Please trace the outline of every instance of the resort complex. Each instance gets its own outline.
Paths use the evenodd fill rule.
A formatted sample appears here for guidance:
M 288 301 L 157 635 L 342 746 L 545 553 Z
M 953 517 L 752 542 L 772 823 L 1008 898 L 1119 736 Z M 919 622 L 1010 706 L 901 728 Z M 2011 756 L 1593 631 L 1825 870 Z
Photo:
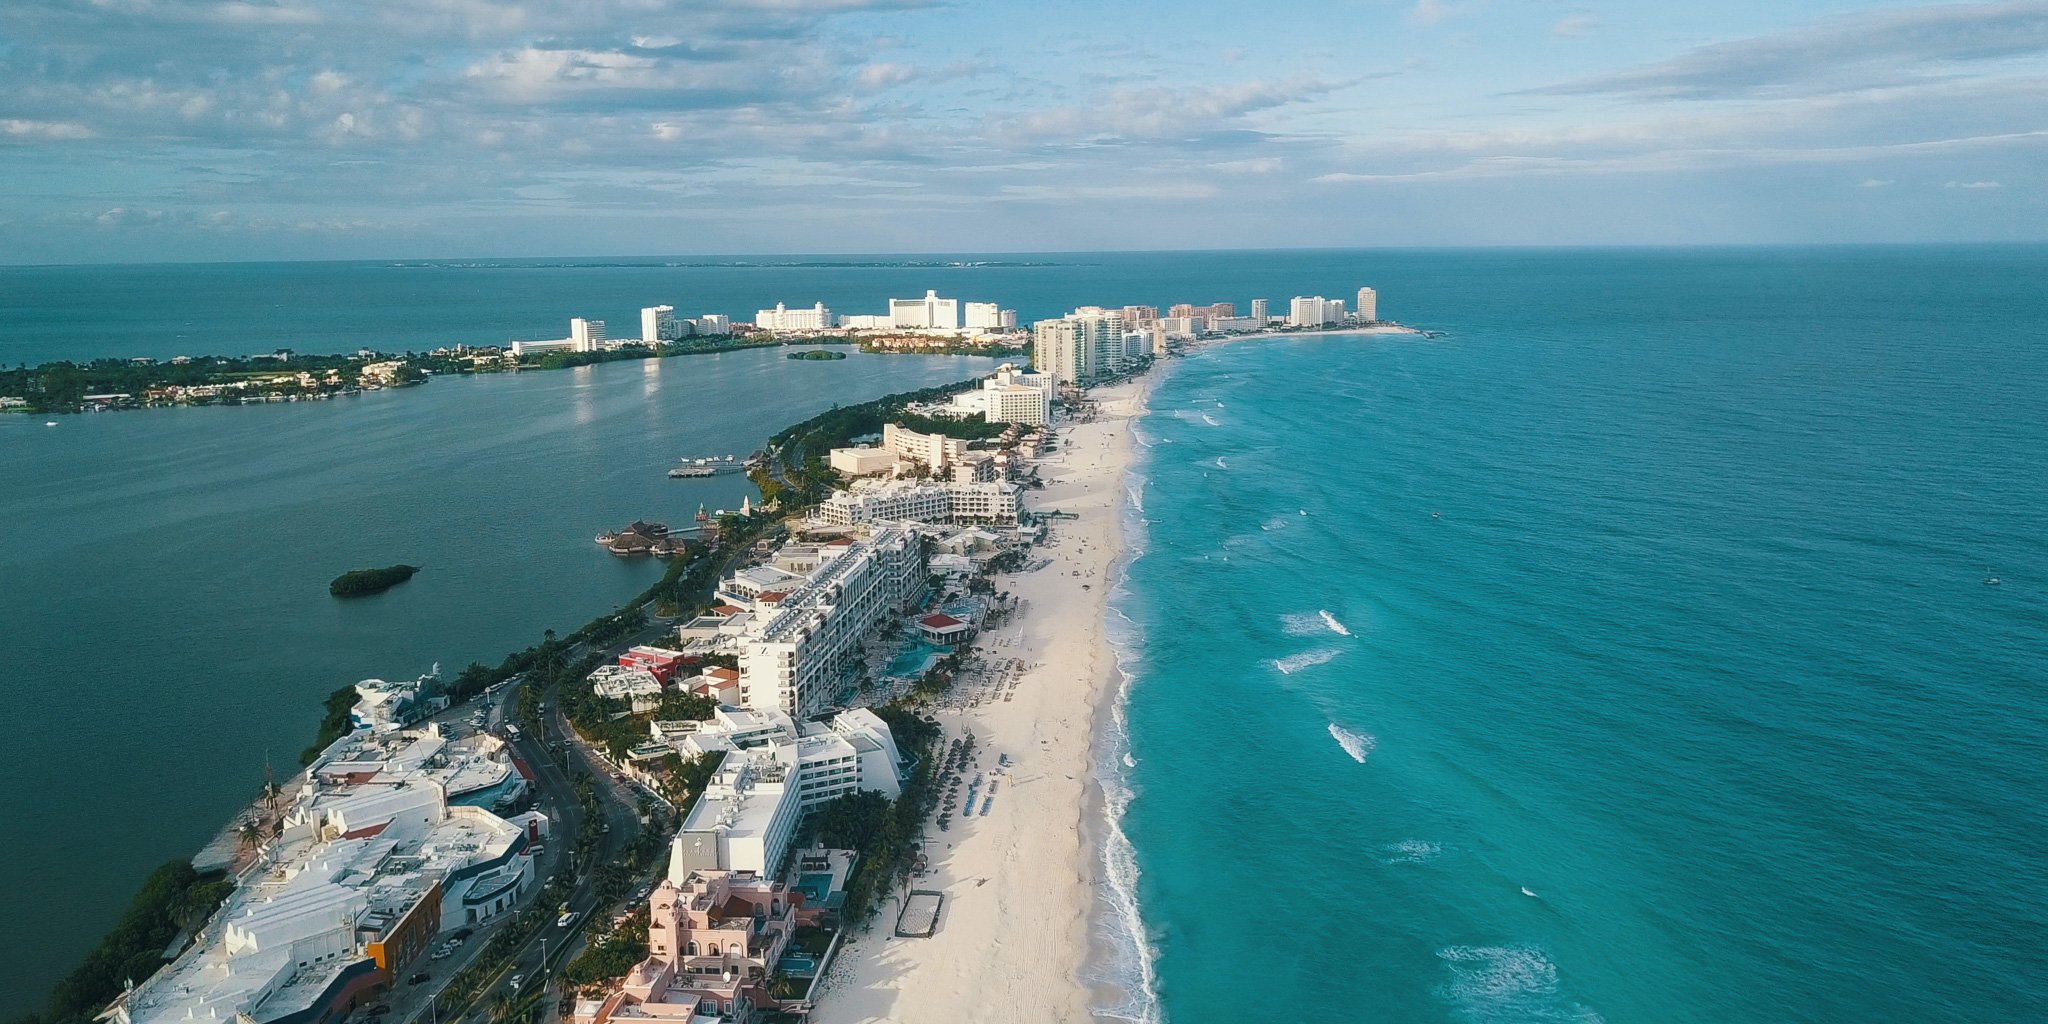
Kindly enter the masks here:
M 875 431 L 760 452 L 745 464 L 765 500 L 699 518 L 690 540 L 649 519 L 597 536 L 608 552 L 673 558 L 668 578 L 702 581 L 672 592 L 660 622 L 637 606 L 526 654 L 519 669 L 471 666 L 454 685 L 432 672 L 409 681 L 364 680 L 330 700 L 332 737 L 293 785 L 272 790 L 196 863 L 228 874 L 232 892 L 175 947 L 175 958 L 125 991 L 102 1015 L 118 1024 L 327 1024 L 403 1002 L 408 1024 L 438 1012 L 457 982 L 468 1007 L 492 991 L 519 994 L 533 971 L 576 978 L 555 1011 L 577 1024 L 656 1020 L 693 1024 L 830 1016 L 819 989 L 834 958 L 864 957 L 876 915 L 894 936 L 983 935 L 982 912 L 964 891 L 949 897 L 941 852 L 985 829 L 1036 849 L 1064 830 L 989 819 L 1019 757 L 1047 758 L 1037 813 L 1059 813 L 1046 799 L 1079 803 L 1081 737 L 1058 731 L 1026 744 L 1036 718 L 1091 704 L 1103 670 L 1072 662 L 1098 649 L 1127 421 L 1143 393 L 1128 378 L 1193 338 L 1280 327 L 1256 300 L 1249 318 L 1231 306 L 1089 307 L 1033 325 L 1033 369 L 1004 364 L 985 378 L 903 399 L 874 412 Z M 932 294 L 891 303 L 874 330 L 955 333 L 1013 330 L 1014 313 Z M 715 316 L 682 321 L 659 305 L 642 311 L 642 342 L 739 329 Z M 760 311 L 753 329 L 798 332 L 849 326 L 820 305 Z M 1308 296 L 1292 301 L 1287 325 L 1324 327 L 1345 316 L 1341 303 Z M 601 321 L 576 319 L 569 340 L 522 344 L 588 353 L 609 347 Z M 450 978 L 437 970 L 474 932 L 494 939 Z M 990 633 L 1027 611 L 1044 617 L 1028 632 Z M 548 850 L 554 822 L 569 821 L 566 853 Z M 1363 316 L 1377 310 L 1369 288 L 1358 295 Z M 627 897 L 632 871 L 647 883 Z

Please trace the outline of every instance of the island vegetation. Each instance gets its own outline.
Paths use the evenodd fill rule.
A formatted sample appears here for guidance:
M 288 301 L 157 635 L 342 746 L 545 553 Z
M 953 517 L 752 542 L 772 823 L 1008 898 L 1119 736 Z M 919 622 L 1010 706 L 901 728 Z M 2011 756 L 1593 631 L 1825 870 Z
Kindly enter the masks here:
M 353 570 L 345 573 L 330 582 L 330 593 L 336 597 L 346 598 L 375 595 L 408 580 L 419 571 L 420 567 L 400 564 L 382 568 Z
M 846 353 L 827 349 L 811 349 L 797 352 L 789 353 L 786 358 L 794 360 L 825 361 L 843 360 L 847 358 Z
M 204 921 L 233 891 L 235 882 L 221 873 L 201 874 L 187 860 L 173 860 L 151 872 L 114 927 L 76 968 L 66 974 L 53 990 L 43 1011 L 19 1016 L 13 1024 L 88 1024 L 119 994 L 130 979 L 138 982 L 156 971 L 166 960 L 165 951 L 180 935 Z

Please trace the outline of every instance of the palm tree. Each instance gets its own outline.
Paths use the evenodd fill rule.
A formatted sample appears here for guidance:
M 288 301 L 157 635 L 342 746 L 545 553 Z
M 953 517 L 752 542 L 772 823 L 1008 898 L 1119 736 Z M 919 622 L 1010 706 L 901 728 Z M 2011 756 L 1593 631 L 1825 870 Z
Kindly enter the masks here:
M 263 831 L 254 818 L 245 821 L 236 831 L 238 841 L 240 845 L 246 848 L 254 848 L 261 844 L 263 837 Z

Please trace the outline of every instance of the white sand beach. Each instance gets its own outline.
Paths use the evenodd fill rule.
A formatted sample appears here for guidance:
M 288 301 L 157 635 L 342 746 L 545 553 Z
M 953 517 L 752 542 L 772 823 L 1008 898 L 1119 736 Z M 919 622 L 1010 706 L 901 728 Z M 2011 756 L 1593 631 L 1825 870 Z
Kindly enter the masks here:
M 993 673 L 999 682 L 970 684 L 952 696 L 959 707 L 938 712 L 950 736 L 971 732 L 979 744 L 978 762 L 965 773 L 985 776 L 972 818 L 953 818 L 949 830 L 926 829 L 931 871 L 915 884 L 946 893 L 937 933 L 929 938 L 893 938 L 897 903 L 891 899 L 871 930 L 842 950 L 818 994 L 813 1019 L 822 1024 L 1082 1020 L 1089 1018 L 1090 989 L 1076 976 L 1088 955 L 1100 855 L 1084 818 L 1098 797 L 1091 767 L 1096 714 L 1117 674 L 1105 631 L 1111 570 L 1120 553 L 1124 474 L 1132 452 L 1131 421 L 1141 411 L 1148 382 L 1142 380 L 1094 391 L 1094 420 L 1060 425 L 1060 450 L 1039 470 L 1048 486 L 1026 494 L 1034 511 L 1069 511 L 1077 518 L 1053 520 L 1033 559 L 1050 563 L 996 582 L 1022 600 L 1021 613 L 981 637 L 977 648 L 986 665 L 1022 661 L 1016 673 Z M 985 817 L 979 807 L 993 782 L 993 802 Z

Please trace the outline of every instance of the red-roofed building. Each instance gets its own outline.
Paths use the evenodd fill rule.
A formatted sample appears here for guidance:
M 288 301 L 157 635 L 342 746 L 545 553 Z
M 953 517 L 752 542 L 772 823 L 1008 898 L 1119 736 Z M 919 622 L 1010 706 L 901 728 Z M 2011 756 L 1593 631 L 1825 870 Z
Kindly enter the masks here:
M 617 662 L 623 667 L 644 669 L 652 674 L 665 686 L 669 685 L 686 660 L 686 656 L 678 651 L 649 646 L 636 646 L 621 654 Z
M 933 643 L 951 644 L 963 641 L 971 635 L 974 629 L 972 624 L 944 613 L 933 613 L 918 619 L 920 632 L 924 639 Z

